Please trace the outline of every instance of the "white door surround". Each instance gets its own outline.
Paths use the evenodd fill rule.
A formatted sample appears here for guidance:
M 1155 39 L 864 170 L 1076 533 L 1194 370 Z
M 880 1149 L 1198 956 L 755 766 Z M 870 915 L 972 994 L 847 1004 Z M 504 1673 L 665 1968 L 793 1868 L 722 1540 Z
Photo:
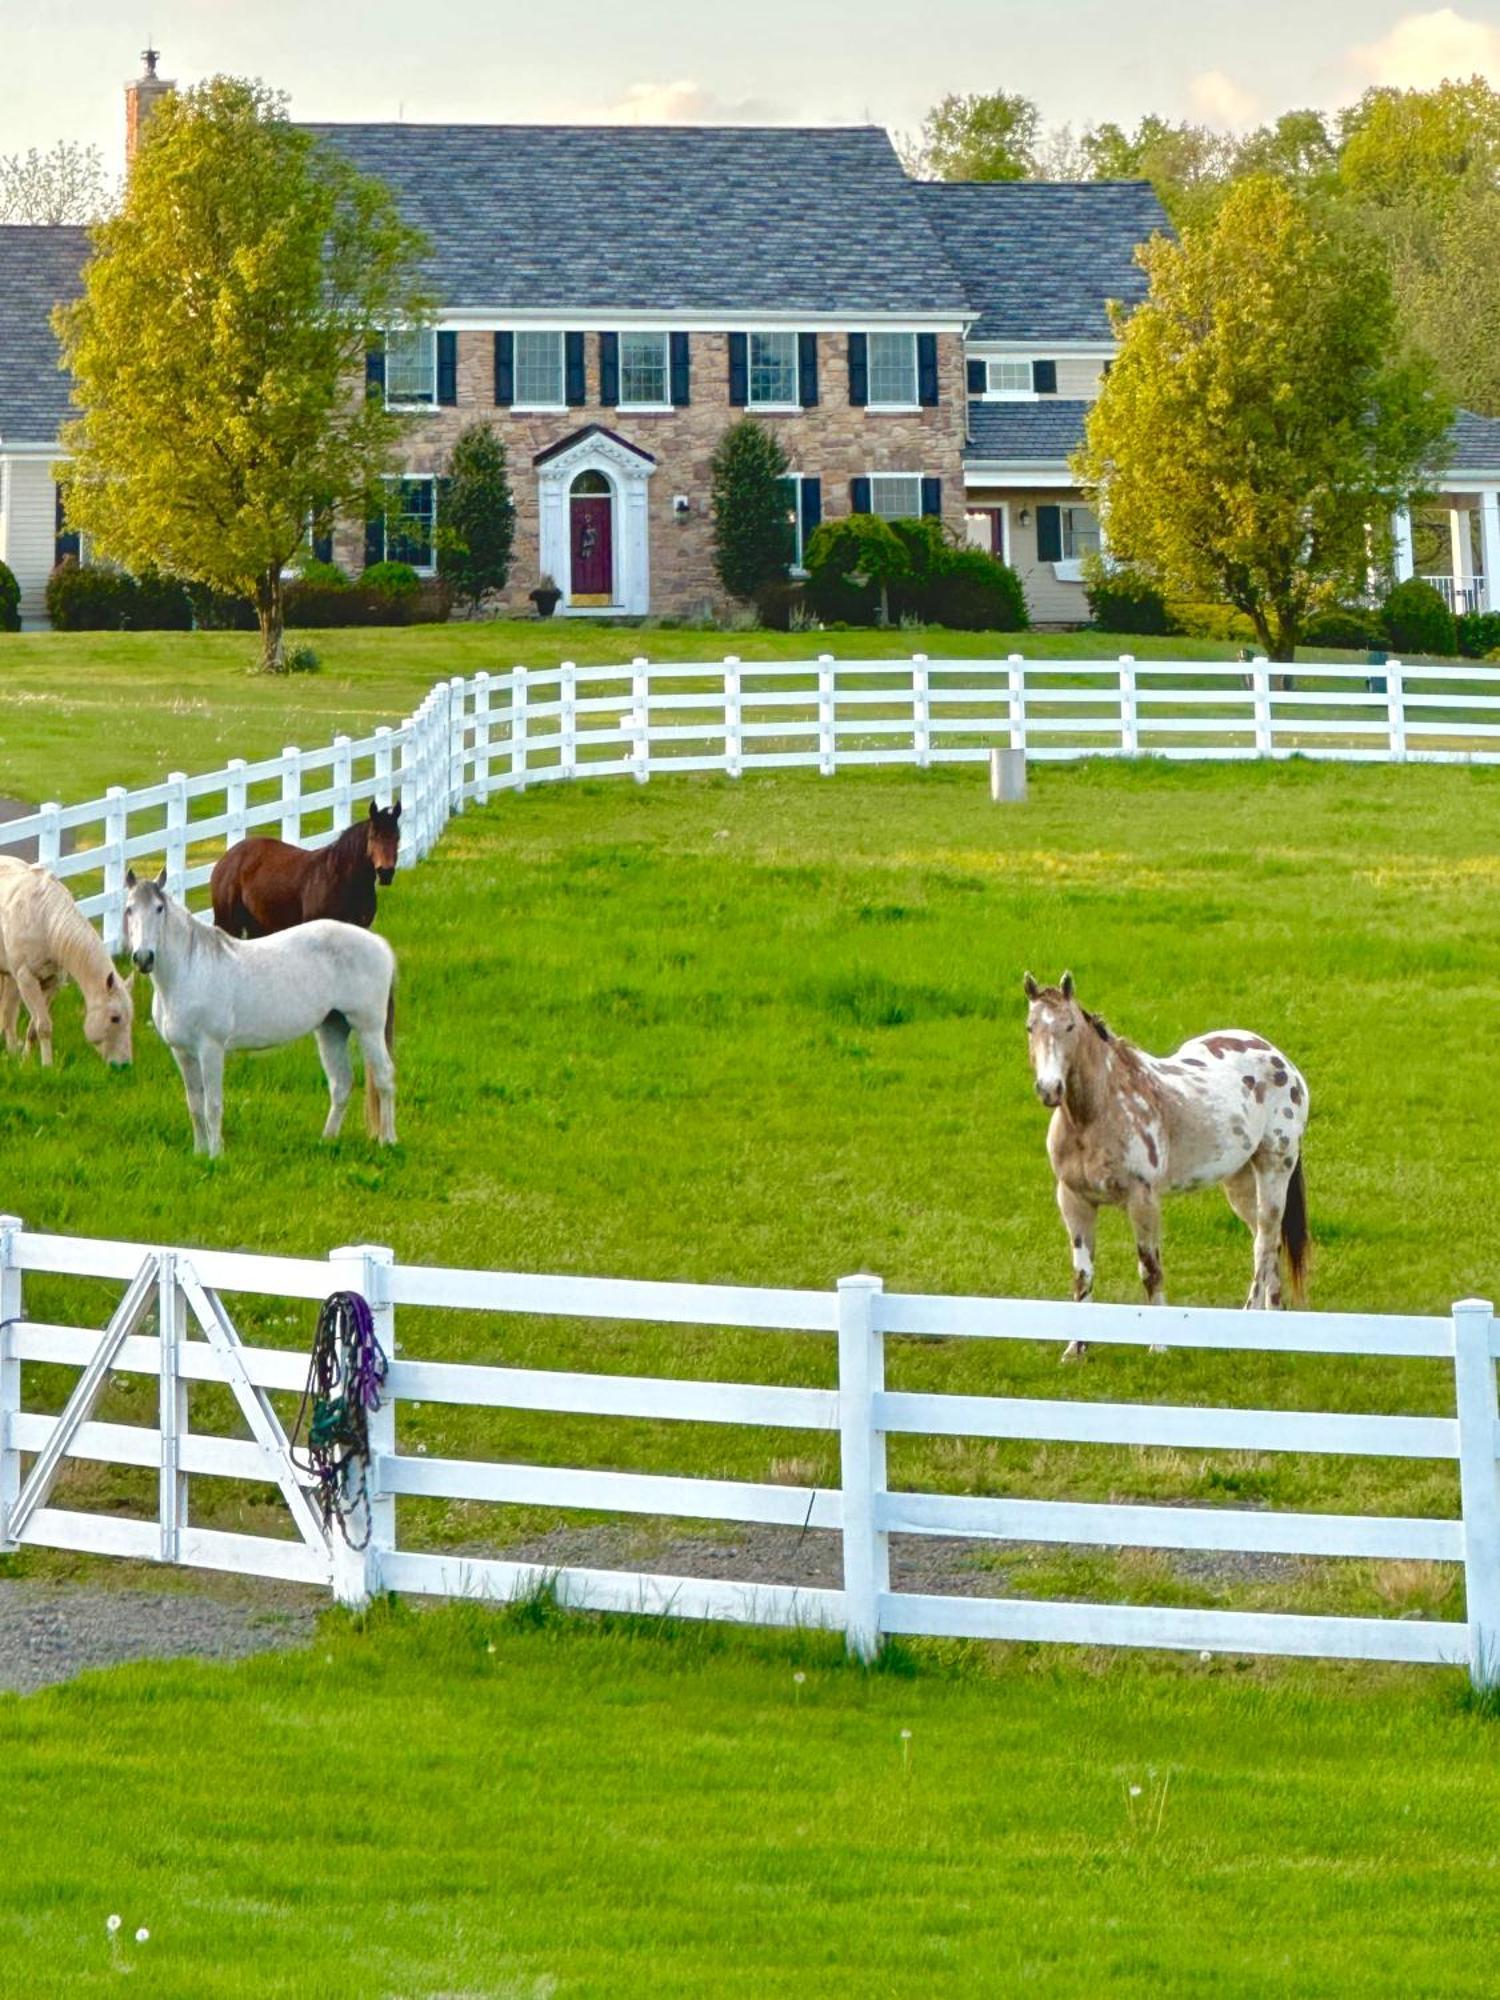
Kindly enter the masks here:
M 539 557 L 542 574 L 550 575 L 564 595 L 559 610 L 565 615 L 647 614 L 650 600 L 648 483 L 657 468 L 653 457 L 601 425 L 591 425 L 534 458 L 538 481 Z M 572 606 L 571 492 L 574 481 L 582 472 L 599 472 L 609 484 L 611 498 L 614 602 L 608 606 Z

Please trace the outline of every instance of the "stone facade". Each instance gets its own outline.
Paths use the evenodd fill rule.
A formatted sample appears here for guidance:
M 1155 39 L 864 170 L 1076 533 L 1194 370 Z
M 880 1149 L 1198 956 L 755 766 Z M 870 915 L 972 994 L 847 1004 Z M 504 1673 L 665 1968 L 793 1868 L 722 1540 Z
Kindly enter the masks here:
M 650 612 L 688 617 L 725 601 L 713 566 L 710 460 L 726 427 L 748 413 L 728 402 L 728 334 L 697 332 L 690 334 L 690 404 L 667 411 L 625 411 L 599 402 L 599 341 L 596 332 L 585 337 L 587 402 L 564 410 L 527 413 L 494 402 L 494 335 L 488 330 L 457 334 L 457 402 L 413 415 L 403 465 L 407 474 L 442 474 L 457 432 L 477 420 L 490 421 L 506 447 L 517 522 L 511 585 L 502 602 L 522 609 L 541 572 L 539 486 L 535 457 L 591 425 L 602 425 L 656 461 L 647 485 Z M 934 406 L 899 412 L 872 411 L 848 401 L 847 336 L 832 329 L 818 333 L 819 404 L 801 412 L 760 418 L 785 446 L 791 474 L 820 478 L 824 519 L 851 512 L 850 481 L 870 473 L 897 472 L 941 478 L 943 520 L 957 535 L 963 532 L 965 506 L 962 456 L 966 429 L 964 350 L 959 334 L 938 334 L 939 402 Z M 364 562 L 363 527 L 346 522 L 335 535 L 335 559 L 356 574 Z M 673 509 L 677 495 L 689 501 L 686 514 Z

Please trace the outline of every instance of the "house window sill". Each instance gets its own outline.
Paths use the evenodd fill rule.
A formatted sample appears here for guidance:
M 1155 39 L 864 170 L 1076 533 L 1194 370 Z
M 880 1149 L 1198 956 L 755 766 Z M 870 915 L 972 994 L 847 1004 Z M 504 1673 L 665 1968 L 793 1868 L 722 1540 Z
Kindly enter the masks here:
M 387 401 L 385 406 L 389 412 L 408 414 L 426 414 L 435 413 L 440 406 L 434 401 L 405 402 Z
M 895 404 L 870 402 L 865 406 L 870 414 L 907 414 L 918 413 L 922 408 L 935 406 L 924 406 L 919 403 L 903 403 Z
M 745 404 L 746 409 L 760 415 L 801 414 L 803 407 L 800 403 L 782 402 L 752 402 Z
M 615 406 L 620 415 L 672 414 L 676 406 L 668 402 L 638 403 L 628 403 L 622 402 Z
M 580 406 L 571 406 L 565 403 L 547 404 L 523 404 L 515 401 L 510 407 L 514 414 L 544 414 L 551 415 L 566 414 L 571 407 L 582 407 Z

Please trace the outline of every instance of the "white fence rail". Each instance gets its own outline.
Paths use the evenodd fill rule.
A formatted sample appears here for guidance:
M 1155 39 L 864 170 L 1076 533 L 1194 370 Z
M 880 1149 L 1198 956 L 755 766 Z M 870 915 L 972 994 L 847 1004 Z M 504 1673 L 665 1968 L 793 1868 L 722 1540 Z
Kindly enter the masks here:
M 854 1652 L 869 1657 L 889 1634 L 947 1635 L 1466 1665 L 1477 1682 L 1500 1681 L 1500 1520 L 1494 1315 L 1488 1302 L 1464 1301 L 1446 1318 L 1181 1310 L 885 1294 L 878 1278 L 848 1277 L 834 1291 L 757 1289 L 440 1269 L 399 1264 L 385 1248 L 342 1248 L 325 1262 L 41 1235 L 0 1217 L 0 1549 L 34 1544 L 321 1583 L 352 1604 L 379 1590 L 504 1599 L 548 1581 L 570 1606 L 843 1629 Z M 1465 1623 L 936 1595 L 891 1588 L 890 1535 L 1397 1559 L 1463 1565 Z M 885 1442 L 906 1434 L 1453 1460 L 1460 1467 L 1461 1513 L 1449 1519 L 983 1497 L 891 1489 Z M 1452 1367 L 1457 1417 L 1322 1413 L 905 1392 L 885 1387 L 892 1339 L 1065 1339 L 1429 1360 Z M 575 1567 L 559 1569 L 408 1546 L 398 1505 L 405 1496 L 757 1523 L 842 1535 L 843 1588 L 813 1588 Z M 401 1405 L 408 1402 L 836 1433 L 841 1470 L 835 1487 L 434 1457 L 402 1449 Z M 831 1388 L 676 1379 L 400 1359 L 395 1343 L 403 1307 L 795 1332 L 829 1342 Z M 311 1302 L 344 1287 L 364 1292 L 391 1363 L 387 1400 L 372 1420 L 369 1492 L 354 1526 L 370 1540 L 360 1552 L 324 1532 L 308 1504 L 274 1402 L 302 1388 L 307 1362 L 300 1352 L 243 1345 L 222 1300 L 247 1294 Z M 148 1469 L 158 1474 L 155 1514 L 128 1517 L 51 1504 L 52 1483 L 68 1456 Z M 191 1483 L 206 1476 L 278 1486 L 293 1529 L 284 1539 L 196 1525 Z M 27 1308 L 32 1279 L 61 1275 L 125 1284 L 106 1328 L 41 1321 Z M 111 1370 L 158 1379 L 156 1425 L 95 1421 L 98 1394 Z M 249 1436 L 210 1435 L 190 1426 L 189 1386 L 227 1384 Z M 42 1363 L 80 1371 L 62 1412 L 29 1408 L 25 1371 Z
M 116 949 L 121 939 L 126 867 L 164 861 L 173 894 L 201 891 L 222 848 L 256 830 L 314 846 L 335 838 L 368 799 L 402 799 L 404 860 L 426 856 L 451 815 L 527 784 L 616 776 L 644 782 L 657 773 L 807 768 L 829 775 L 854 766 L 986 763 L 995 746 L 1046 761 L 1144 754 L 1174 759 L 1333 758 L 1349 761 L 1500 761 L 1500 668 L 1477 665 L 1299 666 L 1293 686 L 1266 663 L 1023 660 L 911 659 L 690 663 L 552 667 L 441 681 L 401 725 L 311 751 L 289 746 L 276 756 L 196 776 L 173 772 L 162 782 L 68 807 L 54 802 L 0 828 L 0 853 L 23 844 L 62 876 L 77 879 L 81 905 Z

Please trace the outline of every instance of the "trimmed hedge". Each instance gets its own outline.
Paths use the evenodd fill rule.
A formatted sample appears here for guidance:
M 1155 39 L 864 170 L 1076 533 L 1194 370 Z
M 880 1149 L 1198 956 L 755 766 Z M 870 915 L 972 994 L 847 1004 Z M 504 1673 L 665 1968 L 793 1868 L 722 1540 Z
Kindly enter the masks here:
M 1385 630 L 1378 614 L 1358 607 L 1341 606 L 1328 609 L 1311 617 L 1301 631 L 1299 643 L 1329 649 L 1362 650 L 1381 649 L 1385 643 Z
M 16 632 L 20 631 L 20 590 L 18 582 L 13 573 L 4 563 L 0 561 L 0 631 Z
M 1086 584 L 1086 595 L 1093 623 L 1100 631 L 1139 636 L 1166 636 L 1176 631 L 1177 627 L 1162 592 L 1146 578 L 1131 570 L 1118 568 L 1091 577 Z
M 809 542 L 805 557 L 809 573 L 805 591 L 806 604 L 825 624 L 870 625 L 877 621 L 881 593 L 877 582 L 853 580 L 873 569 L 876 559 L 886 566 L 888 610 L 892 623 L 904 618 L 966 630 L 1022 631 L 1030 624 L 1023 590 L 1017 573 L 982 550 L 953 542 L 936 516 L 886 522 L 873 516 L 853 515 L 822 524 Z
M 1029 617 L 1021 581 L 1014 570 L 979 548 L 945 549 L 929 586 L 924 614 L 928 621 L 956 630 L 1018 632 L 1029 627 Z
M 1382 624 L 1389 646 L 1397 653 L 1454 657 L 1458 650 L 1458 638 L 1454 616 L 1443 597 L 1434 586 L 1413 576 L 1395 585 L 1381 607 Z
M 1459 615 L 1455 620 L 1458 651 L 1464 657 L 1474 659 L 1488 659 L 1500 648 L 1500 611 L 1492 612 L 1472 612 Z

